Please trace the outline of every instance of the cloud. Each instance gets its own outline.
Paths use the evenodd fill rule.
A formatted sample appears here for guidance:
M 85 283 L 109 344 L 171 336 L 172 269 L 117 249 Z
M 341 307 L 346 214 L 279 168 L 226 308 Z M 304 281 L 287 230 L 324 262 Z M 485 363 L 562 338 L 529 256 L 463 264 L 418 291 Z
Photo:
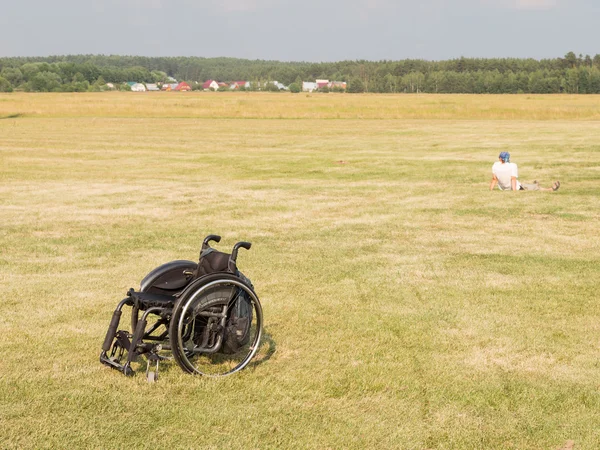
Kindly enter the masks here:
M 554 9 L 557 5 L 557 0 L 516 0 L 515 5 L 516 9 L 525 10 L 545 10 Z
M 483 4 L 505 9 L 528 10 L 538 10 L 536 11 L 550 10 L 558 7 L 559 0 L 482 0 Z
M 162 9 L 162 0 L 128 0 L 126 3 L 130 6 L 142 11 L 146 9 Z M 102 0 L 97 0 L 93 3 L 97 6 L 103 6 L 107 3 Z M 112 2 L 112 6 L 121 6 L 121 2 L 113 0 Z
M 229 13 L 230 12 L 249 12 L 267 8 L 278 5 L 276 0 L 212 0 L 210 3 L 212 9 L 217 11 Z

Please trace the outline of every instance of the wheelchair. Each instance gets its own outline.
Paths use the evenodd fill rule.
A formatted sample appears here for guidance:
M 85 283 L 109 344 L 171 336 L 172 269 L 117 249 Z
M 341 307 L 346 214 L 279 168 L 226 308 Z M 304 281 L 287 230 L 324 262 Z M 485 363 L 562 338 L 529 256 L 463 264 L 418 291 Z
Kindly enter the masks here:
M 220 243 L 221 236 L 209 235 L 203 241 L 198 263 L 185 260 L 172 261 L 155 268 L 141 281 L 139 291 L 129 290 L 126 297 L 119 302 L 114 312 L 103 343 L 100 362 L 129 376 L 136 374 L 131 364 L 139 361 L 140 357 L 146 358 L 146 378 L 151 382 L 158 380 L 158 368 L 161 361 L 174 359 L 182 370 L 191 374 L 218 377 L 232 374 L 241 370 L 248 365 L 258 350 L 262 336 L 263 318 L 262 308 L 251 281 L 238 270 L 236 262 L 239 248 L 250 249 L 251 243 L 239 242 L 234 245 L 231 254 L 219 252 L 210 246 L 210 242 Z M 131 307 L 131 332 L 118 329 L 124 306 Z

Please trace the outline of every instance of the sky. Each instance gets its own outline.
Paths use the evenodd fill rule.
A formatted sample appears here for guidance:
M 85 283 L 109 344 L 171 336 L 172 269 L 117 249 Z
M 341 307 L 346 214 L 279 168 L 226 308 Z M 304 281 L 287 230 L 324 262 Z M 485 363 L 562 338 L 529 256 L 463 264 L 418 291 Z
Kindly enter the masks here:
M 231 57 L 249 59 L 320 62 L 350 60 L 385 60 L 420 59 L 434 61 L 458 58 L 495 58 L 506 57 L 539 59 L 562 57 L 568 52 L 593 56 L 600 53 L 600 0 L 283 0 L 22 0 L 16 1 L 0 0 L 0 57 L 82 54 L 165 56 Z

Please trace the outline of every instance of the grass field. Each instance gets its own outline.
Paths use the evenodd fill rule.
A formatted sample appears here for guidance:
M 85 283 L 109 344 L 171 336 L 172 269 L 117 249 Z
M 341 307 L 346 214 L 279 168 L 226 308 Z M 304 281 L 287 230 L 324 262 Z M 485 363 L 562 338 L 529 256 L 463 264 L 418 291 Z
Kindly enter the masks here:
M 600 284 L 600 96 L 418 96 L 164 93 L 33 94 L 0 94 L 0 285 L 3 308 L 0 317 L 0 448 L 254 448 L 547 449 L 600 447 L 600 309 L 598 291 Z M 226 251 L 239 239 L 253 242 L 251 251 L 240 251 L 239 266 L 254 283 L 264 308 L 266 337 L 259 360 L 240 373 L 221 380 L 186 376 L 173 361 L 162 365 L 159 383 L 147 384 L 142 372 L 130 379 L 99 364 L 99 352 L 114 306 L 155 266 L 174 259 L 196 259 L 202 237 L 213 232 L 224 236 L 218 248 Z M 491 165 L 502 150 L 510 151 L 524 181 L 538 180 L 544 186 L 561 179 L 559 192 L 489 192 Z

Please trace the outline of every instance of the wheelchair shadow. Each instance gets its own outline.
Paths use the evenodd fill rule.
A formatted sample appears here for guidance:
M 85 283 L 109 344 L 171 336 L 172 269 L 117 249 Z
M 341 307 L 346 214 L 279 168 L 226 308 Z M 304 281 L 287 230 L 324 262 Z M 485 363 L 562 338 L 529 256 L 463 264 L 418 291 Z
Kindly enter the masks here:
M 257 353 L 252 360 L 244 370 L 250 369 L 253 370 L 269 360 L 276 351 L 276 344 L 269 333 L 263 328 L 263 333 L 259 349 Z M 140 355 L 138 355 L 133 360 L 132 368 L 134 373 L 139 376 L 145 375 L 148 364 L 148 360 Z M 171 370 L 176 364 L 172 357 L 169 357 L 161 363 L 161 372 L 165 373 Z M 153 363 L 150 363 L 150 370 L 154 370 Z
M 276 351 L 276 344 L 269 333 L 263 328 L 263 334 L 259 350 L 253 359 L 247 367 L 254 369 L 268 361 Z

